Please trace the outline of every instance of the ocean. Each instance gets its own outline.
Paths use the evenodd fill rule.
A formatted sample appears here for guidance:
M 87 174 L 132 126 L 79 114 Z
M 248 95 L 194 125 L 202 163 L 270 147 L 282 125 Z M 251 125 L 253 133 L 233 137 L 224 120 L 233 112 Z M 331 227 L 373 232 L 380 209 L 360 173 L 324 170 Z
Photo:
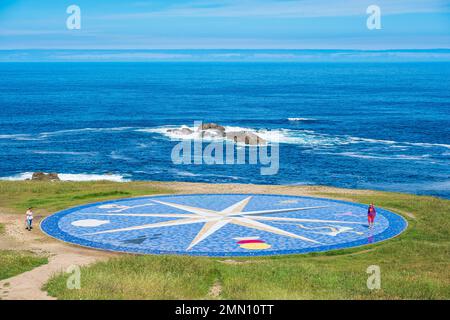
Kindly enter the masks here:
M 106 179 L 118 181 L 136 180 L 187 181 L 191 182 L 306 185 L 320 185 L 405 192 L 450 198 L 450 62 L 425 63 L 337 63 L 205 62 L 103 63 L 99 62 L 83 63 L 6 63 L 0 63 L 0 179 L 17 180 L 28 178 L 33 171 L 58 172 L 64 180 L 87 180 Z M 221 165 L 194 164 L 190 165 L 174 164 L 171 159 L 171 151 L 178 141 L 172 140 L 167 128 L 193 127 L 195 121 L 214 122 L 236 130 L 261 132 L 268 141 L 279 140 L 279 169 L 276 175 L 261 175 L 259 164 Z

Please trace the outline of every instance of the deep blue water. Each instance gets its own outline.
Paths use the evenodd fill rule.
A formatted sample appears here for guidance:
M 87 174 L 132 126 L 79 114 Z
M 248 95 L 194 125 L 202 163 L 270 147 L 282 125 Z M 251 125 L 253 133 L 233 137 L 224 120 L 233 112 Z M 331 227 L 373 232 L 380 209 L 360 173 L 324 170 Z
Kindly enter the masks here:
M 450 63 L 298 63 L 210 63 L 0 63 L 0 177 L 17 177 L 24 172 L 41 171 L 74 174 L 101 174 L 112 173 L 134 180 L 169 180 L 223 183 L 294 184 L 317 184 L 341 187 L 389 190 L 450 197 Z M 273 130 L 282 136 L 280 147 L 280 169 L 277 175 L 265 176 L 260 174 L 260 165 L 174 165 L 170 157 L 172 148 L 177 142 L 153 130 L 165 126 L 193 125 L 195 119 L 236 127 Z M 289 121 L 288 118 L 307 118 L 302 121 Z

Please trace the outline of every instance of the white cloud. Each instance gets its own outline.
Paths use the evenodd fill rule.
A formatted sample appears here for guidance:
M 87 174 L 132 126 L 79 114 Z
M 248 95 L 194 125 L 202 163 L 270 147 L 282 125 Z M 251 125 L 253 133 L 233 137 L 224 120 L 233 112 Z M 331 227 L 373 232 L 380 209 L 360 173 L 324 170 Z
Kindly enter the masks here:
M 165 9 L 159 8 L 155 10 L 144 11 L 136 13 L 128 13 L 103 16 L 104 19 L 121 19 L 155 17 L 165 16 L 182 17 L 293 17 L 319 17 L 342 16 L 366 15 L 366 10 L 369 5 L 375 4 L 381 7 L 382 13 L 386 15 L 393 14 L 415 13 L 446 12 L 450 11 L 450 6 L 447 1 L 443 0 L 341 0 L 334 1 L 322 0 L 221 0 L 214 2 L 214 6 L 211 6 L 211 2 L 197 1 L 192 1 L 184 4 L 172 5 L 166 7 Z

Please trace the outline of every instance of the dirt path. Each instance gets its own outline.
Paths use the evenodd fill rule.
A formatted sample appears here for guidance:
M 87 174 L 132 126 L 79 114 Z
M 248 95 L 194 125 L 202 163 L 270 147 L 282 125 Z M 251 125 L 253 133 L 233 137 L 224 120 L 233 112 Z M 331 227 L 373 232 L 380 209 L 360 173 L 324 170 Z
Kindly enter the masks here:
M 40 266 L 32 270 L 5 280 L 0 281 L 0 298 L 6 300 L 16 300 L 27 299 L 25 300 L 55 299 L 40 289 L 53 274 L 67 270 L 69 266 L 74 265 L 83 266 L 115 256 L 116 254 L 87 249 L 70 245 L 51 239 L 43 234 L 38 227 L 38 220 L 34 230 L 30 232 L 25 229 L 23 223 L 18 215 L 0 214 L 0 223 L 5 224 L 5 234 L 0 236 L 0 250 L 7 250 L 30 251 L 37 254 L 47 256 L 49 260 L 48 264 Z

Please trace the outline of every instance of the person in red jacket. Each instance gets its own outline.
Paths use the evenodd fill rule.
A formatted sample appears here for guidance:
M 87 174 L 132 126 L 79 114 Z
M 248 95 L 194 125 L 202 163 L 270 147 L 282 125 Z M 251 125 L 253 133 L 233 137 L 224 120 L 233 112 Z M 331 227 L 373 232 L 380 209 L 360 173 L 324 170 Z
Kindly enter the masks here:
M 373 228 L 374 224 L 375 217 L 376 215 L 376 211 L 373 203 L 371 203 L 368 209 L 368 222 L 369 228 Z

